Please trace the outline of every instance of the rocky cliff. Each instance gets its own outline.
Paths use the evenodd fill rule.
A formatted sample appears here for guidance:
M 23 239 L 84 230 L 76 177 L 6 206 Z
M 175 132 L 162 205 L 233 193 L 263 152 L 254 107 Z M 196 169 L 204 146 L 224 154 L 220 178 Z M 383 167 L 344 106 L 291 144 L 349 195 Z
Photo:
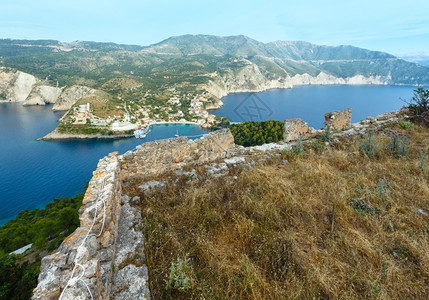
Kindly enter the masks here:
M 44 105 L 50 103 L 55 103 L 60 96 L 62 91 L 62 89 L 60 88 L 43 85 L 39 86 L 37 86 L 33 88 L 31 92 L 28 96 L 23 104 L 24 105 Z
M 62 110 L 69 110 L 77 100 L 94 93 L 97 91 L 95 90 L 85 86 L 75 85 L 70 87 L 63 90 L 63 91 L 55 103 L 53 107 L 54 112 L 55 111 Z
M 209 83 L 202 87 L 218 98 L 224 97 L 231 93 L 244 92 L 259 92 L 276 88 L 291 88 L 298 85 L 329 85 L 333 84 L 342 85 L 354 85 L 365 84 L 386 85 L 391 82 L 390 77 L 374 76 L 367 77 L 360 75 L 356 75 L 352 77 L 341 78 L 322 72 L 316 76 L 312 76 L 306 73 L 292 76 L 287 75 L 282 77 L 278 77 L 274 79 L 266 76 L 256 64 L 250 64 L 236 73 L 228 73 L 224 75 L 217 74 Z
M 79 99 L 95 92 L 96 90 L 83 86 L 75 85 L 68 88 L 53 87 L 38 79 L 34 76 L 11 68 L 0 67 L 0 100 L 3 100 L 11 102 L 23 102 L 23 105 L 44 105 L 50 103 L 55 103 L 53 110 L 68 110 Z
M 6 100 L 12 102 L 25 101 L 28 96 L 32 90 L 34 85 L 39 81 L 35 77 L 29 74 L 23 72 L 8 68 L 0 68 L 0 93 L 4 99 L 0 100 Z

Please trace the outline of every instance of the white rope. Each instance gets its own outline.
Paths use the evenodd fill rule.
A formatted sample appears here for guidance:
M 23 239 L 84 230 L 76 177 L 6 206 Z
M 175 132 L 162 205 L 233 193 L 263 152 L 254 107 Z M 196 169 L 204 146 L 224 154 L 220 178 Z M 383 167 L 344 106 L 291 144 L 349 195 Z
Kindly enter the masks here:
M 87 233 L 79 246 L 76 252 L 76 256 L 74 260 L 74 266 L 72 271 L 71 276 L 63 290 L 60 295 L 59 300 L 61 300 L 67 288 L 75 284 L 80 281 L 84 284 L 88 291 L 92 300 L 94 299 L 92 293 L 89 288 L 86 282 L 82 279 L 84 275 L 86 270 L 83 265 L 79 264 L 79 260 L 81 253 L 83 247 L 87 239 L 90 235 L 94 235 L 98 238 L 102 233 L 104 229 L 106 214 L 106 204 L 105 199 L 101 199 L 100 195 L 104 188 L 105 184 L 105 178 L 103 178 L 101 186 L 101 190 L 97 196 L 97 199 L 95 205 L 95 211 L 92 223 L 89 229 L 81 227 L 82 229 L 86 229 Z M 103 205 L 103 216 L 101 229 L 98 234 L 92 234 L 92 230 L 94 226 L 97 219 L 98 211 L 98 206 L 101 201 Z M 75 272 L 78 267 L 82 268 L 82 273 L 75 277 Z

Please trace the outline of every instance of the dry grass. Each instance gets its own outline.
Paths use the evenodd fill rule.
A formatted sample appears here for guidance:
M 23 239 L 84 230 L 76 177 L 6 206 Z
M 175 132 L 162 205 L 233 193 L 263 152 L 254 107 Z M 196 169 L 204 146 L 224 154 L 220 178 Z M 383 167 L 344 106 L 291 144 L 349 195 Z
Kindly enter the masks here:
M 95 93 L 85 97 L 78 100 L 74 106 L 77 106 L 83 104 L 90 103 L 92 107 L 93 114 L 99 117 L 104 118 L 111 116 L 115 114 L 122 114 L 126 111 L 123 109 L 123 103 L 109 94 L 102 91 L 98 91 Z
M 359 153 L 360 139 L 346 140 L 320 155 L 308 148 L 305 157 L 288 157 L 290 164 L 282 165 L 279 160 L 272 160 L 249 171 L 237 169 L 232 174 L 216 179 L 203 179 L 194 183 L 170 184 L 165 190 L 148 197 L 141 195 L 147 260 L 149 269 L 151 293 L 154 299 L 429 299 L 429 217 L 417 213 L 417 207 L 429 211 L 429 168 L 423 173 L 417 166 L 418 149 L 423 148 L 428 152 L 429 130 L 416 126 L 411 133 L 410 152 L 407 157 L 396 159 L 385 150 L 377 151 L 378 158 L 372 161 Z M 190 279 L 190 289 L 184 292 L 166 288 L 170 265 L 177 257 L 190 259 L 186 274 Z M 353 199 L 364 203 L 378 211 L 359 210 L 350 203 Z M 377 185 L 384 177 L 387 183 L 385 193 L 386 199 L 382 199 L 377 191 Z M 389 139 L 380 136 L 376 139 L 383 150 Z

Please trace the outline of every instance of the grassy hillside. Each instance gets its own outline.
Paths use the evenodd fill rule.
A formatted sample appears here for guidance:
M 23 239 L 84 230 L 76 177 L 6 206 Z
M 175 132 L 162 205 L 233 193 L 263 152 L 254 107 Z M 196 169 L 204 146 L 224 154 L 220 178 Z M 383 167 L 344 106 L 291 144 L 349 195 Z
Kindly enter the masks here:
M 365 153 L 368 136 L 341 140 L 325 148 L 317 141 L 304 145 L 305 154 L 294 151 L 284 152 L 250 170 L 238 168 L 228 175 L 214 179 L 206 177 L 205 169 L 197 170 L 202 178 L 191 182 L 182 178 L 175 184 L 169 184 L 166 190 L 146 196 L 134 190 L 142 199 L 142 209 L 151 294 L 156 299 L 425 299 L 429 294 L 429 167 L 424 158 L 429 152 L 429 129 L 408 123 L 390 126 L 374 133 L 371 143 L 377 146 L 371 160 Z M 408 151 L 399 157 L 391 149 L 391 137 L 387 134 L 393 130 L 409 136 Z

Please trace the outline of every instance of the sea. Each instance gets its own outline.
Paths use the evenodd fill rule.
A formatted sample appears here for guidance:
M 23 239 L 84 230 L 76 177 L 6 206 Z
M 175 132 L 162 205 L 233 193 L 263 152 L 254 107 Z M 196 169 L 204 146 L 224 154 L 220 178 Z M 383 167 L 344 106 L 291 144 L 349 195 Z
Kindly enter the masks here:
M 291 118 L 300 118 L 316 129 L 324 128 L 324 113 L 348 108 L 352 108 L 352 122 L 357 122 L 367 117 L 399 109 L 410 100 L 416 87 L 406 86 L 344 85 L 313 85 L 311 86 L 297 86 L 291 89 L 275 89 L 257 93 L 240 93 L 232 94 L 221 100 L 225 103 L 220 109 L 211 112 L 222 117 L 227 117 L 230 121 L 235 122 L 273 120 L 283 120 Z
M 24 106 L 20 103 L 0 103 L 0 226 L 15 217 L 21 210 L 28 209 L 42 208 L 54 198 L 74 196 L 82 191 L 95 169 L 100 158 L 115 150 L 124 153 L 147 141 L 171 138 L 177 133 L 181 136 L 199 137 L 207 132 L 198 126 L 174 124 L 153 126 L 152 130 L 144 140 L 132 138 L 101 140 L 35 141 L 54 129 L 63 112 L 52 112 L 52 106 Z M 406 103 L 400 99 L 408 100 L 412 97 L 415 87 L 403 86 L 301 86 L 290 89 L 280 89 L 257 93 L 241 93 L 229 95 L 223 99 L 224 106 L 210 112 L 219 116 L 227 117 L 234 122 L 269 120 L 283 120 L 289 118 L 301 118 L 315 128 L 323 127 L 324 113 L 331 111 L 352 108 L 352 121 L 356 121 L 385 112 L 399 109 Z

